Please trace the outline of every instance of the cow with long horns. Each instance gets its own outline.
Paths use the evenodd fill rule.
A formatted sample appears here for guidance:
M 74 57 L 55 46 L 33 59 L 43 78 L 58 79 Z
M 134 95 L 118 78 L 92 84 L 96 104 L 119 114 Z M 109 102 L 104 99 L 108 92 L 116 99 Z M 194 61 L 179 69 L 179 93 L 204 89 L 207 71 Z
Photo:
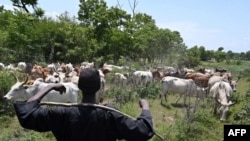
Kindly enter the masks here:
M 15 74 L 14 74 L 16 78 L 17 82 L 13 85 L 9 91 L 3 98 L 8 100 L 23 101 L 27 100 L 34 95 L 39 91 L 43 89 L 49 85 L 49 83 L 47 83 L 43 82 L 43 78 L 39 78 L 34 81 L 33 85 L 28 86 L 26 85 L 25 85 L 28 80 L 28 76 L 27 76 L 25 81 L 24 82 L 20 82 Z M 79 89 L 77 85 L 71 82 L 67 82 L 69 83 L 62 83 L 62 85 L 64 85 L 66 89 L 66 91 L 64 94 L 60 94 L 60 92 L 53 90 L 48 93 L 45 97 L 43 97 L 42 101 L 51 102 L 73 103 L 78 103 L 78 99 Z
M 226 119 L 227 114 L 229 110 L 229 105 L 230 107 L 233 103 L 234 104 L 230 99 L 232 95 L 233 91 L 233 90 L 229 83 L 224 81 L 218 81 L 220 82 L 216 82 L 212 87 L 211 86 L 210 93 L 214 100 L 213 101 L 213 113 L 216 114 L 217 112 L 217 108 L 219 108 L 222 114 L 220 118 L 221 121 L 225 121 Z

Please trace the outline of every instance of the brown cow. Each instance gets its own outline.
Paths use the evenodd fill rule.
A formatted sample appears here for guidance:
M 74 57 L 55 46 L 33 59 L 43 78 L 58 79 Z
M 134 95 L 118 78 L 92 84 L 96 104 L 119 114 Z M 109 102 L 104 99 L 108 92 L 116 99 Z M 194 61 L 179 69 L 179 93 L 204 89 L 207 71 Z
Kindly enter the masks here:
M 190 73 L 186 74 L 185 79 L 193 79 L 196 85 L 200 87 L 206 88 L 208 87 L 208 83 L 209 79 L 211 76 L 212 75 L 206 74 L 196 72 L 194 73 Z
M 30 77 L 29 75 L 29 79 L 27 83 L 28 85 L 32 85 L 34 81 L 38 78 L 43 78 L 44 81 L 48 75 L 52 73 L 53 72 L 49 71 L 50 70 L 39 65 L 35 64 L 32 69 L 31 72 Z

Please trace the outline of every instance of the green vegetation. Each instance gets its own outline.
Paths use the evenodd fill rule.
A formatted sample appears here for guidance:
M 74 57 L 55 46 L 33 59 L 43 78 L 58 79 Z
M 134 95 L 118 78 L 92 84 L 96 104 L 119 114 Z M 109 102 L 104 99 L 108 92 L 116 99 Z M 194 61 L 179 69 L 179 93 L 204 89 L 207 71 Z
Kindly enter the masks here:
M 98 66 L 104 62 L 115 64 L 125 64 L 129 62 L 138 62 L 141 66 L 152 62 L 154 65 L 163 63 L 167 65 L 173 65 L 176 67 L 186 66 L 187 67 L 195 67 L 205 61 L 210 61 L 223 62 L 225 59 L 228 64 L 240 64 L 244 60 L 250 60 L 250 51 L 238 53 L 230 51 L 224 53 L 224 47 L 218 47 L 217 51 L 208 50 L 203 46 L 199 46 L 187 47 L 184 42 L 179 32 L 168 29 L 162 29 L 156 26 L 155 21 L 151 16 L 144 13 L 137 13 L 129 14 L 118 7 L 107 7 L 105 0 L 80 1 L 78 17 L 70 17 L 66 11 L 56 18 L 48 17 L 44 16 L 44 11 L 37 6 L 38 0 L 17 0 L 12 1 L 16 7 L 15 11 L 6 10 L 2 5 L 0 9 L 0 54 L 1 62 L 5 64 L 14 63 L 21 61 L 33 63 L 50 62 L 70 62 L 77 65 L 83 61 L 95 62 Z M 25 8 L 29 6 L 35 9 L 29 9 Z

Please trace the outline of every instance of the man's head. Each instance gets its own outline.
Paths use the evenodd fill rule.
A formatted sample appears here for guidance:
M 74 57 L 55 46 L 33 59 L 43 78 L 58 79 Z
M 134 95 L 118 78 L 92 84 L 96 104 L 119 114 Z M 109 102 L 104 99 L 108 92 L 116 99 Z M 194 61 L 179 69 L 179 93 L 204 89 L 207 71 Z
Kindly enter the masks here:
M 81 89 L 81 91 L 85 94 L 93 94 L 91 93 L 95 94 L 100 88 L 100 84 L 101 82 L 100 80 L 100 76 L 99 71 L 95 68 L 86 68 L 84 69 L 80 72 L 78 84 L 79 89 Z

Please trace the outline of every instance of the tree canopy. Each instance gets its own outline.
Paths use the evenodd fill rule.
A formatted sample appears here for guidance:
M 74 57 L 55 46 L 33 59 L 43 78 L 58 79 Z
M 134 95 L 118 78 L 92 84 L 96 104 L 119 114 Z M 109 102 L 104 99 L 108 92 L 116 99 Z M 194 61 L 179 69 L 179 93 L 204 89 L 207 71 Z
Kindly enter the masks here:
M 131 5 L 132 15 L 121 9 L 118 2 L 117 6 L 108 7 L 104 0 L 80 0 L 79 10 L 77 17 L 70 17 L 67 11 L 56 18 L 44 16 L 44 9 L 37 7 L 38 0 L 11 0 L 16 8 L 13 11 L 7 10 L 2 6 L 0 8 L 0 52 L 1 61 L 5 63 L 10 63 L 19 61 L 46 62 L 52 62 L 56 61 L 78 63 L 84 61 L 98 61 L 96 62 L 112 61 L 115 63 L 122 58 L 130 59 L 134 61 L 142 60 L 150 62 L 180 63 L 196 65 L 201 61 L 205 61 L 214 58 L 219 62 L 228 58 L 242 59 L 249 60 L 249 52 L 238 54 L 231 51 L 227 52 L 223 52 L 224 47 L 219 47 L 217 51 L 206 50 L 204 46 L 200 47 L 196 46 L 188 48 L 183 41 L 180 33 L 167 28 L 163 29 L 157 27 L 154 19 L 149 15 L 145 13 L 136 13 L 135 10 L 138 3 L 136 0 Z

